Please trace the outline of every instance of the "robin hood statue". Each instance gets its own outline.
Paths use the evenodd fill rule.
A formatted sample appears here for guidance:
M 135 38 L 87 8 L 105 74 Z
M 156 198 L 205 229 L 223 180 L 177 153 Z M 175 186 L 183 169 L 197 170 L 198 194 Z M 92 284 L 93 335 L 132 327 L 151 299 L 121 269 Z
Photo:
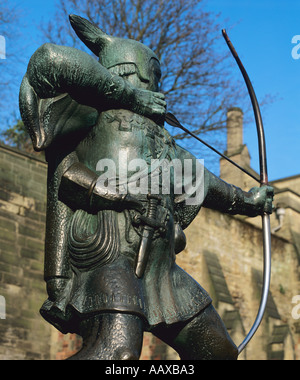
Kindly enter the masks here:
M 206 291 L 184 271 L 176 265 L 175 256 L 185 248 L 184 229 L 192 222 L 202 206 L 215 209 L 225 213 L 255 216 L 272 210 L 272 189 L 266 186 L 246 192 L 223 181 L 208 171 L 195 157 L 175 143 L 164 127 L 166 103 L 163 95 L 158 92 L 161 70 L 158 58 L 150 49 L 137 41 L 112 37 L 81 17 L 72 15 L 69 20 L 77 35 L 98 58 L 99 62 L 88 54 L 77 49 L 45 43 L 33 54 L 20 89 L 20 108 L 22 117 L 36 151 L 44 150 L 48 164 L 47 218 L 45 252 L 45 278 L 49 297 L 41 308 L 41 315 L 63 333 L 77 333 L 83 337 L 82 350 L 70 359 L 107 359 L 120 360 L 139 359 L 141 351 L 144 331 L 149 331 L 174 348 L 182 359 L 237 359 L 237 349 L 229 336 Z M 186 162 L 191 163 L 181 174 Z

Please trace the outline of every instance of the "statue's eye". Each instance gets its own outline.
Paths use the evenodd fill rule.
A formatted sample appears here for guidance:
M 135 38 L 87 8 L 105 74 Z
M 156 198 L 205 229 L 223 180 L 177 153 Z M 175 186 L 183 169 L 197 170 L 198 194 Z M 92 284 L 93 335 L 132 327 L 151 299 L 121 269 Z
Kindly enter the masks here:
M 155 75 L 158 79 L 160 79 L 162 74 L 161 71 L 160 65 L 158 61 L 152 58 L 153 71 Z
M 155 75 L 158 76 L 156 77 L 160 79 L 162 75 L 160 68 L 159 70 L 155 70 Z

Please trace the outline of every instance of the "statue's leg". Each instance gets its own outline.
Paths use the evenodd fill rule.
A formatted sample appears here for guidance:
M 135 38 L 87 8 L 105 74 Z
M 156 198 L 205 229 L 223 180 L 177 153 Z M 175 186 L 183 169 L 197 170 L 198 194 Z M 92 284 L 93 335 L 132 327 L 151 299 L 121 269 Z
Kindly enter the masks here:
M 211 305 L 185 324 L 178 324 L 167 328 L 154 331 L 155 335 L 164 341 L 176 350 L 182 360 L 236 360 L 238 356 L 238 352 L 237 348 L 231 339 L 222 320 L 212 305 Z
M 83 338 L 83 345 L 81 350 L 75 355 L 70 358 L 72 360 L 138 360 L 141 353 L 143 338 L 143 322 L 138 316 L 120 313 L 103 313 L 81 323 L 81 334 Z

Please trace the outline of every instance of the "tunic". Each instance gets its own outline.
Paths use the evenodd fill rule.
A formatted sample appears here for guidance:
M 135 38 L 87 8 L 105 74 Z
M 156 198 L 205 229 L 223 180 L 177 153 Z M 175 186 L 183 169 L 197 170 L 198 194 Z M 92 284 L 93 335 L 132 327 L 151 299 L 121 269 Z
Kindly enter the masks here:
M 208 173 L 203 167 L 199 180 L 196 169 L 197 159 L 177 145 L 162 124 L 131 111 L 120 108 L 109 109 L 109 104 L 102 93 L 103 105 L 96 108 L 96 75 L 102 78 L 101 89 L 112 88 L 105 83 L 112 80 L 102 68 L 98 73 L 96 63 L 74 49 L 58 47 L 60 60 L 67 60 L 66 71 L 54 72 L 58 54 L 33 58 L 21 88 L 22 97 L 21 108 L 22 116 L 38 146 L 45 148 L 48 162 L 48 196 L 45 269 L 45 279 L 63 279 L 66 284 L 55 299 L 49 297 L 40 309 L 43 317 L 64 333 L 79 332 L 80 321 L 92 315 L 104 312 L 123 312 L 137 314 L 144 320 L 146 329 L 150 330 L 159 324 L 170 324 L 190 319 L 211 303 L 210 297 L 203 288 L 175 263 L 177 231 L 185 228 L 190 224 L 201 208 L 201 201 L 191 205 L 186 203 L 202 188 L 202 202 L 205 196 L 205 180 Z M 162 200 L 157 209 L 157 219 L 164 227 L 164 232 L 155 231 L 151 244 L 151 249 L 144 275 L 139 279 L 135 274 L 135 262 L 141 239 L 143 225 L 136 223 L 137 211 L 130 209 L 117 210 L 117 206 L 111 209 L 86 210 L 79 204 L 72 206 L 59 197 L 60 182 L 64 171 L 77 160 L 96 173 L 102 160 L 109 160 L 114 163 L 118 173 L 116 183 L 124 185 L 130 193 L 130 181 L 126 180 L 119 174 L 125 172 L 132 179 L 135 173 L 134 167 L 128 172 L 128 164 L 140 159 L 147 164 L 139 172 L 139 184 L 148 179 L 146 191 L 151 192 L 151 184 L 157 177 Z M 177 177 L 172 169 L 169 179 L 169 191 L 163 191 L 163 162 L 180 162 L 183 169 L 186 158 L 190 160 L 193 166 L 188 176 Z M 138 199 L 148 208 L 147 194 L 137 194 Z M 90 66 L 95 74 L 91 80 L 87 75 Z M 83 95 L 94 93 L 91 102 Z M 196 183 L 194 193 L 186 190 Z M 74 59 L 76 69 L 72 71 Z M 77 70 L 82 66 L 82 71 Z

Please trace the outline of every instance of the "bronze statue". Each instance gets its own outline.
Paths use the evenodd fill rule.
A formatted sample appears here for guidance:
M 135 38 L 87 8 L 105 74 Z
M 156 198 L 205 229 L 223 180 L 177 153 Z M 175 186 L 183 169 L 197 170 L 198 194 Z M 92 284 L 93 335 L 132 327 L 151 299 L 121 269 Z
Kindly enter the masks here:
M 199 164 L 195 157 L 175 143 L 164 127 L 166 103 L 163 95 L 158 92 L 161 73 L 159 60 L 149 48 L 136 41 L 109 36 L 80 16 L 70 15 L 71 24 L 78 36 L 99 59 L 99 63 L 88 54 L 73 48 L 47 44 L 40 47 L 31 58 L 20 91 L 20 107 L 22 118 L 37 151 L 45 150 L 48 167 L 48 197 L 45 260 L 45 278 L 49 298 L 41 308 L 41 315 L 63 333 L 77 333 L 83 337 L 83 348 L 72 359 L 116 359 L 127 360 L 140 358 L 144 331 L 150 331 L 175 349 L 182 359 L 237 359 L 237 349 L 229 336 L 206 291 L 175 263 L 175 256 L 185 248 L 184 230 L 193 220 L 203 206 L 227 213 L 253 216 L 272 212 L 273 189 L 265 186 L 246 192 L 221 180 Z M 163 181 L 165 161 L 183 168 L 186 161 L 192 164 L 182 177 L 172 167 L 168 178 L 171 186 L 166 192 Z

